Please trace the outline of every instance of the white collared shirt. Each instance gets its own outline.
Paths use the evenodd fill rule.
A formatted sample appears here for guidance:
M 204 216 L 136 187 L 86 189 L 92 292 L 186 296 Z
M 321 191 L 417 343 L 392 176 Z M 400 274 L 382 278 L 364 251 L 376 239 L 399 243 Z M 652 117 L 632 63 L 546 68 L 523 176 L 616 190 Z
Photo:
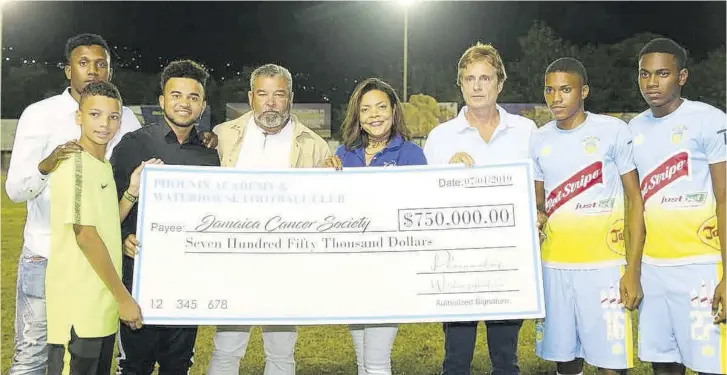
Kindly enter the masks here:
M 525 117 L 508 113 L 505 109 L 498 105 L 496 106 L 500 116 L 500 121 L 489 142 L 483 140 L 476 128 L 471 126 L 465 116 L 467 110 L 466 106 L 461 109 L 457 117 L 435 127 L 429 134 L 424 147 L 424 152 L 429 165 L 437 165 L 448 164 L 453 155 L 459 152 L 464 152 L 470 155 L 478 165 L 529 159 L 529 148 L 530 136 L 537 127 L 533 121 Z
M 75 113 L 78 108 L 78 104 L 69 93 L 70 88 L 66 88 L 62 93 L 32 104 L 25 109 L 18 120 L 5 187 L 9 198 L 16 203 L 27 201 L 27 218 L 24 230 L 24 246 L 33 253 L 48 258 L 50 251 L 50 190 L 47 186 L 50 175 L 41 175 L 38 169 L 39 163 L 49 155 L 58 145 L 80 138 L 81 131 L 75 120 Z M 110 158 L 113 149 L 118 143 L 123 135 L 142 127 L 130 108 L 124 107 L 122 111 L 122 119 L 120 129 L 107 146 L 106 159 Z
M 240 153 L 236 164 L 236 168 L 250 169 L 285 169 L 290 167 L 290 154 L 292 147 L 294 124 L 290 121 L 276 134 L 266 134 L 255 122 L 252 115 L 246 125 L 246 130 L 240 149 Z

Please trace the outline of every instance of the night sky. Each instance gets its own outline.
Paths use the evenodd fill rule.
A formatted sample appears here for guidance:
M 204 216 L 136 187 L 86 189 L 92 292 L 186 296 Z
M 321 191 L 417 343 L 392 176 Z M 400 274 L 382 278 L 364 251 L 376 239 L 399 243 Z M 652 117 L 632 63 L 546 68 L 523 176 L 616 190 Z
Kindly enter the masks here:
M 215 74 L 223 74 L 226 62 L 238 66 L 273 62 L 285 65 L 294 73 L 325 74 L 330 78 L 358 76 L 373 73 L 384 65 L 401 65 L 403 41 L 403 8 L 396 3 L 371 1 L 343 2 L 123 2 L 19 2 L 3 5 L 2 46 L 13 46 L 15 54 L 61 61 L 65 39 L 80 32 L 98 32 L 113 45 L 125 45 L 141 52 L 144 62 L 142 69 L 158 73 L 158 59 L 192 58 L 215 69 Z M 506 60 L 512 60 L 519 55 L 518 37 L 524 35 L 535 19 L 544 21 L 564 39 L 577 43 L 614 43 L 640 32 L 650 31 L 668 36 L 683 44 L 697 58 L 725 44 L 725 2 L 557 2 L 443 2 L 428 1 L 414 5 L 409 14 L 409 62 L 424 61 L 444 66 L 454 66 L 462 51 L 477 40 L 494 43 Z

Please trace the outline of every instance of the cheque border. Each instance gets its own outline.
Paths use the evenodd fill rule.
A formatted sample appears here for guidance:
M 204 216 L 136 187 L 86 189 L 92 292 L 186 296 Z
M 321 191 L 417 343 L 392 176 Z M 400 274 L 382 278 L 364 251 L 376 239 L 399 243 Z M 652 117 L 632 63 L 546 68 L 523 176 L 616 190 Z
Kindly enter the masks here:
M 145 324 L 226 325 L 235 324 L 247 325 L 252 324 L 311 325 L 388 322 L 394 323 L 435 322 L 481 320 L 526 319 L 541 318 L 545 317 L 543 284 L 542 279 L 542 266 L 537 233 L 533 231 L 531 239 L 535 251 L 533 251 L 534 282 L 536 286 L 536 309 L 514 313 L 500 313 L 496 312 L 460 314 L 365 316 L 329 317 L 232 317 L 158 316 L 144 318 Z M 145 207 L 148 185 L 146 181 L 148 172 L 176 172 L 193 173 L 198 172 L 232 174 L 244 173 L 254 175 L 285 174 L 382 173 L 399 173 L 415 171 L 431 172 L 460 169 L 459 165 L 435 166 L 409 166 L 393 168 L 348 168 L 341 171 L 319 168 L 268 170 L 243 170 L 232 168 L 195 166 L 151 165 L 143 169 L 141 179 L 142 192 L 138 204 L 137 234 L 139 242 L 143 244 L 143 229 L 145 221 Z M 496 167 L 525 167 L 528 181 L 534 181 L 532 161 L 527 160 L 474 166 L 471 169 L 486 169 Z M 144 250 L 138 253 L 134 260 L 133 295 L 135 300 L 139 301 L 141 273 Z M 535 205 L 528 208 L 531 223 L 535 223 L 537 219 Z M 530 183 L 528 191 L 529 199 L 535 203 L 534 183 Z

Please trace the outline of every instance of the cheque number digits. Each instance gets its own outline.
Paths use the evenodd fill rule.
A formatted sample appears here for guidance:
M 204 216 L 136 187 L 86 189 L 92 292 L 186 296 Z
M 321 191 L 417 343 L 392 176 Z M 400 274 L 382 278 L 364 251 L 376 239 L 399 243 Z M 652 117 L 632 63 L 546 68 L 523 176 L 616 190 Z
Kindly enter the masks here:
M 176 309 L 183 309 L 194 310 L 198 308 L 198 304 L 197 300 L 191 299 L 177 299 L 175 304 Z M 228 308 L 228 301 L 225 299 L 216 299 L 214 300 L 209 300 L 208 303 L 207 308 L 211 310 L 216 310 L 220 309 L 224 310 Z M 150 299 L 150 305 L 151 309 L 164 309 L 165 307 L 163 299 Z
M 456 207 L 425 209 L 417 209 L 407 210 L 400 215 L 400 228 L 405 229 L 420 229 L 424 230 L 433 229 L 446 229 L 477 228 L 496 227 L 513 225 L 514 222 L 513 205 L 499 205 L 496 206 Z
M 226 300 L 210 300 L 208 304 L 208 309 L 227 309 L 228 305 Z
M 176 301 L 176 308 L 179 309 L 189 309 L 193 310 L 198 308 L 197 300 L 183 299 L 179 299 L 177 300 Z

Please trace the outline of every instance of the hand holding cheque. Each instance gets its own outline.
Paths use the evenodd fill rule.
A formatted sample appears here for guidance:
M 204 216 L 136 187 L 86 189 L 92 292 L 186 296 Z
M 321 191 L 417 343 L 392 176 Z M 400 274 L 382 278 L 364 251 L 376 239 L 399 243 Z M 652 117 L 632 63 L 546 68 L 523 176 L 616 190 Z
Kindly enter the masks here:
M 136 257 L 133 295 L 142 307 L 147 324 L 267 324 L 290 325 L 397 322 L 427 322 L 544 317 L 542 285 L 532 174 L 528 162 L 468 168 L 403 167 L 374 169 L 254 171 L 198 167 L 147 166 L 143 171 L 137 235 L 144 248 Z M 371 194 L 380 186 L 395 186 L 386 194 Z

